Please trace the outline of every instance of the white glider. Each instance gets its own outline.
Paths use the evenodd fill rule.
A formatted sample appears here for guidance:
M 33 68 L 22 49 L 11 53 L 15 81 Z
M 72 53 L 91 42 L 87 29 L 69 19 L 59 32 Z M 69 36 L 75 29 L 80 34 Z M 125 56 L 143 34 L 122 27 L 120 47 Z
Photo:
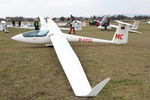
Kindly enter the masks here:
M 118 23 L 127 24 L 130 26 L 129 29 L 130 27 L 129 32 L 142 34 L 142 32 L 136 31 L 138 29 L 139 21 L 134 21 L 134 24 L 133 25 L 128 23 L 122 22 L 123 21 L 114 20 Z M 107 16 L 104 16 L 101 22 L 100 21 L 100 26 L 96 27 L 99 28 L 102 30 L 106 29 L 105 28 L 103 25 L 107 20 Z M 107 26 L 108 31 L 109 30 L 113 28 L 117 29 L 119 27 L 117 25 L 109 24 L 111 25 Z
M 53 20 L 49 19 L 48 18 L 48 23 L 45 22 L 43 18 L 41 18 L 43 27 L 40 31 L 36 31 L 26 32 L 15 36 L 11 38 L 11 39 L 23 42 L 35 44 L 52 44 L 54 48 L 60 62 L 64 71 L 73 90 L 76 96 L 83 97 L 92 97 L 97 95 L 103 88 L 108 82 L 110 79 L 111 78 L 107 78 L 98 84 L 93 88 L 91 87 L 89 82 L 84 71 L 80 62 L 77 56 L 71 47 L 68 41 L 79 42 L 84 42 L 93 43 L 91 42 L 106 43 L 123 44 L 127 43 L 128 39 L 129 24 L 120 23 L 114 36 L 112 40 L 97 39 L 88 37 L 79 36 L 67 34 L 62 33 L 61 31 Z
M 80 21 L 76 20 L 75 26 L 75 30 L 79 31 L 82 30 L 83 23 Z M 70 30 L 70 28 L 68 28 L 60 27 L 61 30 Z
M 0 25 L 0 30 L 3 30 L 1 23 Z
M 150 24 L 150 18 L 147 22 L 147 24 Z
M 130 29 L 134 30 L 138 30 L 139 26 L 139 21 L 134 21 L 134 23 Z

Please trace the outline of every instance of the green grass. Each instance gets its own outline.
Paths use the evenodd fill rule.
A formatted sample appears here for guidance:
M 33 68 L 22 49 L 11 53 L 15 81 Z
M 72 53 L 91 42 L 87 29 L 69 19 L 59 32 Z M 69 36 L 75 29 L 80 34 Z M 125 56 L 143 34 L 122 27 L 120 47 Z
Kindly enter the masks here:
M 53 47 L 49 48 L 47 47 L 27 44 L 14 41 L 10 39 L 13 36 L 22 32 L 29 31 L 25 29 L 9 29 L 10 33 L 6 34 L 0 31 L 0 100 L 149 100 L 150 96 L 150 34 L 150 25 L 144 24 L 146 23 L 141 23 L 140 26 L 139 31 L 141 31 L 145 34 L 135 34 L 129 33 L 129 39 L 128 44 L 121 45 L 98 43 L 71 43 L 72 47 L 76 53 L 80 60 L 83 66 L 85 72 L 92 86 L 94 86 L 105 78 L 110 77 L 111 81 L 107 85 L 95 98 L 79 98 L 75 96 L 71 88 L 69 83 L 54 51 Z M 88 26 L 83 28 L 83 31 L 77 31 L 77 35 L 88 36 L 97 38 L 108 39 L 112 39 L 115 31 L 101 31 L 94 26 Z M 69 31 L 63 31 L 67 33 Z

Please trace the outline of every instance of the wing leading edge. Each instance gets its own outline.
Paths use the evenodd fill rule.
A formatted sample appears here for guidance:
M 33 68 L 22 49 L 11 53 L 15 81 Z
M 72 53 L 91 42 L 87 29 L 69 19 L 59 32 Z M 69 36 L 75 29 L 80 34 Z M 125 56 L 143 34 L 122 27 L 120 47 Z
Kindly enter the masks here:
M 55 51 L 62 66 L 65 73 L 72 88 L 76 96 L 85 97 L 87 97 L 96 96 L 107 83 L 110 79 L 111 78 L 108 78 L 103 81 L 97 85 L 92 89 L 86 76 L 84 71 L 78 58 L 68 42 L 64 36 L 58 35 L 53 35 L 51 36 L 50 37 L 50 38 L 53 44 Z

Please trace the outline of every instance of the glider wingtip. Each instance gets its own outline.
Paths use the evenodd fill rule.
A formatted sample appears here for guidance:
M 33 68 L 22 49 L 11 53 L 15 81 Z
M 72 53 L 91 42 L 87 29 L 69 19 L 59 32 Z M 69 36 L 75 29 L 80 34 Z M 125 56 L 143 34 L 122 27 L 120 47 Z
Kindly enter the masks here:
M 112 78 L 106 78 L 106 79 L 102 81 L 94 87 L 91 91 L 87 96 L 88 97 L 92 97 L 97 96 L 97 94 L 105 87 L 103 86 L 107 86 L 106 85 L 110 80 Z
M 98 84 L 92 89 L 91 90 L 87 95 L 83 95 L 79 94 L 81 95 L 75 95 L 78 97 L 84 97 L 82 98 L 87 97 L 94 97 L 98 95 L 98 94 L 110 80 L 112 78 L 107 78 L 105 79 Z

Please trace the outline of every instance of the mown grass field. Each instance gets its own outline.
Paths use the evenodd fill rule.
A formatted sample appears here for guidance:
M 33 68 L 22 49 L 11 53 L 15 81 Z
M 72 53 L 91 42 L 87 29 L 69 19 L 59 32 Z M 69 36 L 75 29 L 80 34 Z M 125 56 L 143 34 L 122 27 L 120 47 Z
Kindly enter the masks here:
M 71 43 L 72 47 L 81 61 L 84 70 L 92 86 L 94 86 L 105 78 L 110 77 L 111 81 L 107 85 L 100 93 L 100 94 L 93 98 L 80 98 L 75 96 L 73 92 L 62 68 L 54 51 L 53 47 L 48 47 L 26 44 L 11 40 L 10 38 L 15 35 L 29 30 L 23 29 L 9 29 L 10 33 L 6 34 L 0 31 L 0 100 L 150 100 L 150 26 L 144 23 L 140 23 L 139 31 L 141 31 L 145 34 L 137 34 L 129 33 L 129 40 L 127 44 L 121 45 L 110 44 L 96 43 Z M 84 27 L 82 31 L 77 31 L 77 35 L 88 36 L 98 38 L 107 39 L 111 39 L 114 34 L 114 31 L 101 31 L 94 26 L 88 26 Z

